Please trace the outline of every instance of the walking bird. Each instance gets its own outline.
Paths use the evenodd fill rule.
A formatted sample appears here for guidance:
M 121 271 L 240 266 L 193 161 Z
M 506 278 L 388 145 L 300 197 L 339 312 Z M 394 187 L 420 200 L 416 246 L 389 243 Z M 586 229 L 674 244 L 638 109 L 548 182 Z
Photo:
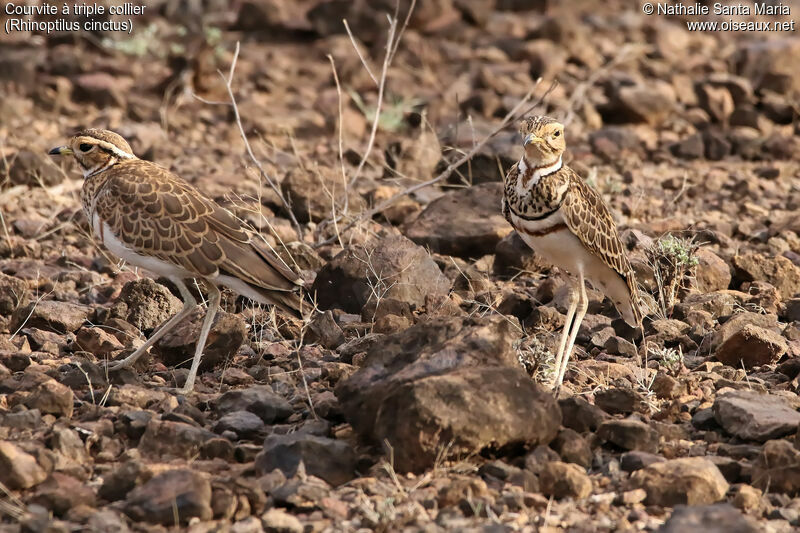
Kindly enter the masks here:
M 110 363 L 109 370 L 132 366 L 149 347 L 174 327 L 198 305 L 185 283 L 187 277 L 205 281 L 209 291 L 208 309 L 202 324 L 192 364 L 182 392 L 189 393 L 193 388 L 205 344 L 220 301 L 219 285 L 224 286 L 259 303 L 275 305 L 294 314 L 301 314 L 302 300 L 299 291 L 303 281 L 278 256 L 238 221 L 236 217 L 172 172 L 154 163 L 136 158 L 126 140 L 114 132 L 98 129 L 87 129 L 73 136 L 66 145 L 51 149 L 50 155 L 72 156 L 83 171 L 82 205 L 96 237 L 109 251 L 131 264 L 169 279 L 179 289 L 184 304 L 181 311 L 161 325 L 144 344 L 126 358 Z

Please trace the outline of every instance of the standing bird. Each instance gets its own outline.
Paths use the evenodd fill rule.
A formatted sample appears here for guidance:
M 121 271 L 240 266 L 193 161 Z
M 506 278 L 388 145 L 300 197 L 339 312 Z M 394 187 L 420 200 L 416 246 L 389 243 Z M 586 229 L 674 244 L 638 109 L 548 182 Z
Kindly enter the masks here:
M 51 149 L 50 155 L 73 156 L 83 171 L 82 205 L 96 237 L 110 251 L 129 263 L 169 279 L 180 291 L 184 304 L 181 311 L 161 325 L 143 345 L 124 359 L 110 364 L 109 369 L 114 370 L 132 366 L 149 347 L 174 327 L 198 305 L 185 283 L 185 278 L 197 278 L 205 281 L 209 291 L 208 309 L 200 331 L 192 364 L 182 392 L 192 391 L 207 338 L 220 301 L 219 284 L 260 303 L 276 305 L 296 315 L 300 313 L 302 301 L 296 290 L 304 283 L 272 250 L 267 249 L 248 232 L 231 213 L 170 171 L 151 162 L 138 159 L 122 136 L 107 130 L 87 129 L 73 136 L 67 145 Z
M 535 116 L 523 120 L 520 129 L 523 138 L 524 153 L 520 161 L 511 167 L 505 179 L 502 210 L 505 217 L 529 246 L 544 259 L 576 276 L 578 283 L 570 288 L 569 304 L 555 363 L 554 390 L 561 385 L 580 325 L 587 311 L 588 301 L 584 282 L 587 278 L 593 285 L 611 299 L 624 320 L 631 326 L 641 328 L 642 315 L 640 310 L 638 290 L 634 274 L 619 237 L 615 223 L 608 208 L 598 193 L 590 187 L 571 169 L 561 162 L 566 147 L 563 125 L 551 117 Z

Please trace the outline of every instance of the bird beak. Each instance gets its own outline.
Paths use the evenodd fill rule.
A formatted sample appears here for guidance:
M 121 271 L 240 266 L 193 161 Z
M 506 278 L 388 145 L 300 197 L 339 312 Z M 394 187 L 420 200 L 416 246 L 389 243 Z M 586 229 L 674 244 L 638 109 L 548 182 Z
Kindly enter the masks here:
M 540 138 L 535 136 L 534 134 L 530 133 L 524 139 L 523 146 L 527 146 L 528 144 L 541 142 L 543 140 Z
M 60 155 L 65 156 L 72 155 L 73 151 L 67 146 L 59 146 L 61 147 L 56 147 L 54 148 L 49 151 L 49 155 Z

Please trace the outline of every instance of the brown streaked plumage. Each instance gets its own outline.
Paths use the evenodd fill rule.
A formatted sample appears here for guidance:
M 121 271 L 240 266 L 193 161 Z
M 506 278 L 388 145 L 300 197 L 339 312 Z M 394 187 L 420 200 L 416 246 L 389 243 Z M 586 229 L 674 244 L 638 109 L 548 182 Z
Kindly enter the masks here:
M 198 305 L 183 281 L 187 278 L 199 278 L 206 281 L 210 291 L 208 310 L 202 326 L 193 363 L 183 391 L 192 391 L 207 335 L 219 304 L 219 284 L 261 303 L 274 304 L 297 315 L 301 313 L 302 299 L 297 292 L 303 281 L 265 244 L 259 241 L 228 211 L 168 170 L 153 163 L 136 158 L 127 142 L 112 131 L 91 129 L 80 132 L 71 138 L 68 145 L 52 149 L 52 155 L 72 155 L 83 170 L 85 180 L 81 196 L 82 204 L 96 236 L 107 249 L 132 264 L 168 278 L 179 288 L 184 300 L 184 309 L 162 325 L 143 346 L 126 358 L 109 366 L 113 369 L 131 366 L 145 351 Z
M 563 152 L 566 148 L 563 125 L 551 117 L 538 116 L 524 119 L 519 130 L 524 137 L 524 154 L 518 163 L 513 165 L 506 176 L 502 206 L 503 214 L 529 246 L 545 259 L 578 277 L 578 284 L 571 290 L 569 307 L 556 358 L 554 385 L 555 389 L 562 383 L 567 363 L 588 304 L 584 283 L 585 278 L 610 298 L 626 322 L 635 327 L 641 327 L 642 316 L 640 309 L 638 289 L 633 271 L 618 235 L 616 225 L 608 208 L 598 193 L 590 187 L 571 169 L 562 163 Z

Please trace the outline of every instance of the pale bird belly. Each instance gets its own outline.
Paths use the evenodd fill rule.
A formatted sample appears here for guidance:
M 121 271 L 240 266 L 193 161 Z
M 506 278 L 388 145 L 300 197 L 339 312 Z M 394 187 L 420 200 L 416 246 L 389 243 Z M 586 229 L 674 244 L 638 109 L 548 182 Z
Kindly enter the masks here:
M 101 221 L 99 217 L 95 214 L 92 218 L 92 226 L 96 237 L 110 252 L 124 260 L 131 265 L 147 270 L 157 275 L 169 278 L 178 278 L 195 277 L 184 269 L 155 257 L 143 255 L 139 254 L 119 240 L 107 223 Z
M 575 236 L 566 226 L 545 235 L 537 236 L 529 235 L 524 231 L 541 232 L 563 222 L 563 218 L 559 212 L 540 221 L 528 221 L 512 215 L 514 225 L 524 242 L 533 249 L 535 253 L 546 261 L 576 276 L 580 273 L 591 283 L 593 287 L 599 290 L 612 301 L 622 317 L 631 325 L 636 324 L 631 307 L 630 293 L 626 283 L 619 274 L 586 248 L 577 236 Z

